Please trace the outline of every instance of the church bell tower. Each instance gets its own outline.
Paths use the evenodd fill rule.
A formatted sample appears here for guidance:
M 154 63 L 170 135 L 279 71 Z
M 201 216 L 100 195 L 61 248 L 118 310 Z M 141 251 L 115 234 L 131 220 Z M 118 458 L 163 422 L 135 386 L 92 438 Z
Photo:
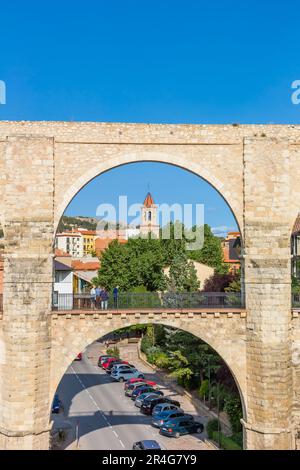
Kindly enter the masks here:
M 141 219 L 140 232 L 143 237 L 151 233 L 153 238 L 159 238 L 159 225 L 157 222 L 157 217 L 158 219 L 157 213 L 158 211 L 150 192 L 148 192 L 145 199 L 141 209 Z

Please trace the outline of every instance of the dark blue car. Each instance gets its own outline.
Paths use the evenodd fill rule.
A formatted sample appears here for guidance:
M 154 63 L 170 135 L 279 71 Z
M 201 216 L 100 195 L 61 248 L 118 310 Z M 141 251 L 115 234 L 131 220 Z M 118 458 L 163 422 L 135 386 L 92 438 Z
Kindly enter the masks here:
M 59 398 L 58 394 L 55 394 L 54 397 L 52 405 L 52 413 L 59 413 L 61 406 L 61 400 Z
M 187 419 L 185 417 L 179 418 L 181 417 L 165 422 L 161 428 L 160 426 L 160 434 L 172 437 L 179 438 L 181 435 L 197 433 L 203 433 L 204 427 L 202 423 Z
M 154 440 L 142 440 L 144 441 L 135 442 L 133 445 L 133 450 L 150 450 L 161 449 L 161 448 L 158 442 Z
M 183 412 L 183 410 L 178 409 L 176 410 L 169 410 L 158 413 L 152 414 L 152 425 L 159 428 L 164 425 L 164 423 L 170 420 L 181 417 L 185 417 L 189 420 L 193 420 L 193 416 L 192 415 L 188 415 Z

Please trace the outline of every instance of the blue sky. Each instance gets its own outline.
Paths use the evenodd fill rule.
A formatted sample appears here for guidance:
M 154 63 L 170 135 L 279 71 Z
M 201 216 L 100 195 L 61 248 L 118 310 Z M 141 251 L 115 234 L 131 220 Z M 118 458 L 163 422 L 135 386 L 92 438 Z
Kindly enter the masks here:
M 118 0 L 54 1 L 48 2 L 15 0 L 1 3 L 0 54 L 0 79 L 5 81 L 7 89 L 7 103 L 0 106 L 0 120 L 54 120 L 180 123 L 300 123 L 300 107 L 291 103 L 291 83 L 300 78 L 299 44 L 300 40 L 299 15 L 299 1 L 291 0 L 283 2 L 268 0 L 216 0 L 212 2 L 197 0 Z M 147 174 L 140 173 L 143 189 L 136 184 L 136 191 L 131 197 L 138 201 L 142 198 L 149 179 L 158 199 L 166 197 Z M 218 219 L 211 214 L 213 225 L 230 225 L 224 205 L 218 206 L 216 198 L 206 204 L 218 208 Z M 87 213 L 97 198 L 95 194 L 71 205 L 72 211 Z M 184 200 L 195 199 L 193 185 L 187 184 L 179 193 Z M 117 187 L 123 187 L 124 169 L 120 169 L 119 177 L 114 171 L 111 176 Z M 198 178 L 198 195 L 209 194 Z M 168 198 L 172 200 L 174 187 L 169 186 Z M 111 194 L 109 183 L 103 182 L 102 190 L 107 183 L 106 195 Z M 174 169 L 174 186 L 181 187 L 177 180 Z M 128 185 L 127 190 L 130 194 L 133 189 Z

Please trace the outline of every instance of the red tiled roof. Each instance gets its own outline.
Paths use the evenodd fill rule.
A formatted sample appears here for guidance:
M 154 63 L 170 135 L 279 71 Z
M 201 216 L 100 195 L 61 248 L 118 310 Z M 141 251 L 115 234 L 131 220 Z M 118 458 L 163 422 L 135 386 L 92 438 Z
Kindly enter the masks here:
M 71 255 L 58 248 L 56 248 L 55 251 L 55 257 L 71 257 Z
M 128 240 L 120 238 L 116 239 L 108 238 L 97 238 L 95 241 L 95 250 L 97 254 L 99 254 L 107 248 L 112 241 L 117 240 L 120 244 L 124 244 L 128 242 L 126 241 Z
M 154 201 L 150 192 L 148 192 L 144 201 L 143 205 L 148 208 L 154 205 Z
M 300 232 L 300 213 L 299 213 L 296 220 L 294 225 L 293 228 L 292 233 L 295 233 Z
M 94 235 L 95 237 L 96 233 L 96 230 L 88 230 L 78 229 L 78 233 L 79 232 L 83 235 Z
M 89 261 L 85 262 L 81 260 L 74 260 L 76 259 L 72 260 L 72 266 L 74 270 L 86 271 L 91 270 L 98 270 L 100 266 L 100 261 Z
M 72 236 L 77 237 L 82 235 L 82 232 L 74 231 L 63 231 L 65 232 L 58 233 L 57 232 L 56 237 L 61 237 Z

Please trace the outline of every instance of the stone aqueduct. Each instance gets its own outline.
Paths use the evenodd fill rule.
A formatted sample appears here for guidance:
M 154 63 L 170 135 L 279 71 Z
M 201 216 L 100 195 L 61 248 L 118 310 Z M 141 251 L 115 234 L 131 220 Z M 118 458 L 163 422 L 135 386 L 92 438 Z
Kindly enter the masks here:
M 206 341 L 220 353 L 232 371 L 240 390 L 244 409 L 245 447 L 249 449 L 296 449 L 300 429 L 300 317 L 291 307 L 290 264 L 290 237 L 292 226 L 300 207 L 300 126 L 247 126 L 163 125 L 44 122 L 0 122 L 0 217 L 5 236 L 4 287 L 3 310 L 0 319 L 0 449 L 47 449 L 49 440 L 49 411 L 54 391 L 67 366 L 78 351 L 104 333 L 128 324 L 148 321 L 173 325 L 193 333 Z M 243 236 L 243 264 L 246 310 L 238 312 L 134 312 L 121 314 L 85 312 L 80 314 L 51 312 L 53 244 L 57 224 L 67 205 L 80 189 L 95 176 L 119 165 L 139 161 L 156 161 L 174 164 L 191 171 L 205 179 L 219 191 L 234 213 Z

